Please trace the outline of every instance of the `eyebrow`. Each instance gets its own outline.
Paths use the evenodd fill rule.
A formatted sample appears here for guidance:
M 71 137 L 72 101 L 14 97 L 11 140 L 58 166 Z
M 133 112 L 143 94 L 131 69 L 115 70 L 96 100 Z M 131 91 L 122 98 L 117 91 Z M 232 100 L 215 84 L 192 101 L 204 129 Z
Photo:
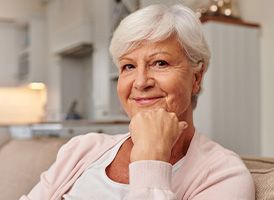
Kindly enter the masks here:
M 151 54 L 147 57 L 152 57 L 158 54 L 162 54 L 173 55 L 168 52 L 164 51 L 159 51 L 161 52 L 156 52 L 152 54 Z
M 150 58 L 156 55 L 161 54 L 166 54 L 172 56 L 170 55 L 173 55 L 168 52 L 164 51 L 159 51 L 161 52 L 156 52 L 149 55 L 148 57 Z M 127 57 L 126 55 L 125 57 L 121 57 L 120 56 L 119 61 L 126 60 L 132 60 L 132 59 Z

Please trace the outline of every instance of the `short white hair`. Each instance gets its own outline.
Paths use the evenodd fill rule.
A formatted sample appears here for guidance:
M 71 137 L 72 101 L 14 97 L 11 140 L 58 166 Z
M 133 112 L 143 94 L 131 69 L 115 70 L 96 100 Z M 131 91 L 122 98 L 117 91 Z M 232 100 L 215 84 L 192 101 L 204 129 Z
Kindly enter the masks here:
M 145 41 L 148 42 L 155 42 L 162 41 L 174 35 L 176 36 L 178 41 L 184 50 L 191 65 L 198 70 L 203 62 L 204 70 L 206 70 L 210 59 L 210 51 L 204 37 L 200 21 L 192 10 L 180 4 L 170 6 L 159 4 L 152 5 L 139 10 L 131 14 L 122 20 L 113 34 L 109 49 L 113 60 L 116 65 L 118 65 L 118 61 L 121 56 L 132 50 Z

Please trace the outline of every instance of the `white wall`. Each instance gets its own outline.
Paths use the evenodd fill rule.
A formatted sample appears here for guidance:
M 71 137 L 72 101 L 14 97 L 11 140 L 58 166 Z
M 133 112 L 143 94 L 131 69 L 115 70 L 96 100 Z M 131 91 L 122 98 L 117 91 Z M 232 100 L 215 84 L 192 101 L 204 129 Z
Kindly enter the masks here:
M 261 129 L 262 137 L 262 154 L 265 156 L 274 156 L 274 128 L 273 124 L 274 120 L 274 78 L 273 79 L 274 71 L 274 54 L 273 56 L 274 48 L 274 22 L 273 24 L 274 14 L 273 10 L 274 6 L 274 0 L 240 0 L 238 1 L 240 13 L 243 19 L 254 22 L 258 22 L 261 26 L 261 117 L 262 131 Z

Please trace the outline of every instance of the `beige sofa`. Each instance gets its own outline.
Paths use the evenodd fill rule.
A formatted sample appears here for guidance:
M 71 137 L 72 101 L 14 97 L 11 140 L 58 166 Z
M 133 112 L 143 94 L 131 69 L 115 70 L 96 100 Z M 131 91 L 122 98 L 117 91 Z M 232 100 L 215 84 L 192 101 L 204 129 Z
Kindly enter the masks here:
M 0 138 L 0 200 L 16 200 L 23 194 L 28 193 L 31 188 L 38 182 L 40 173 L 48 168 L 55 158 L 57 152 L 61 145 L 67 141 L 66 139 L 54 138 L 40 138 L 25 140 L 18 140 L 12 139 L 6 134 L 1 133 Z M 253 176 L 256 187 L 256 200 L 274 200 L 274 159 L 266 158 L 242 158 Z

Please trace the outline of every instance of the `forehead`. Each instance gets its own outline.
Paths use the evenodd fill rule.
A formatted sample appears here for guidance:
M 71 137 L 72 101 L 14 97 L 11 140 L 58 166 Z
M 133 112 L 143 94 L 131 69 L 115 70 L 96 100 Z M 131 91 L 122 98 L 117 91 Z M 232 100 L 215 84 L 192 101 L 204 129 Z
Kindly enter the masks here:
M 149 55 L 152 54 L 159 53 L 163 52 L 168 53 L 175 56 L 175 55 L 179 54 L 180 55 L 185 55 L 184 51 L 181 45 L 176 38 L 177 37 L 171 37 L 164 40 L 155 42 L 153 41 L 146 41 L 136 42 L 135 44 L 131 45 L 131 48 L 129 49 L 123 54 L 119 57 L 119 60 L 124 58 L 133 54 L 140 53 L 144 53 Z

